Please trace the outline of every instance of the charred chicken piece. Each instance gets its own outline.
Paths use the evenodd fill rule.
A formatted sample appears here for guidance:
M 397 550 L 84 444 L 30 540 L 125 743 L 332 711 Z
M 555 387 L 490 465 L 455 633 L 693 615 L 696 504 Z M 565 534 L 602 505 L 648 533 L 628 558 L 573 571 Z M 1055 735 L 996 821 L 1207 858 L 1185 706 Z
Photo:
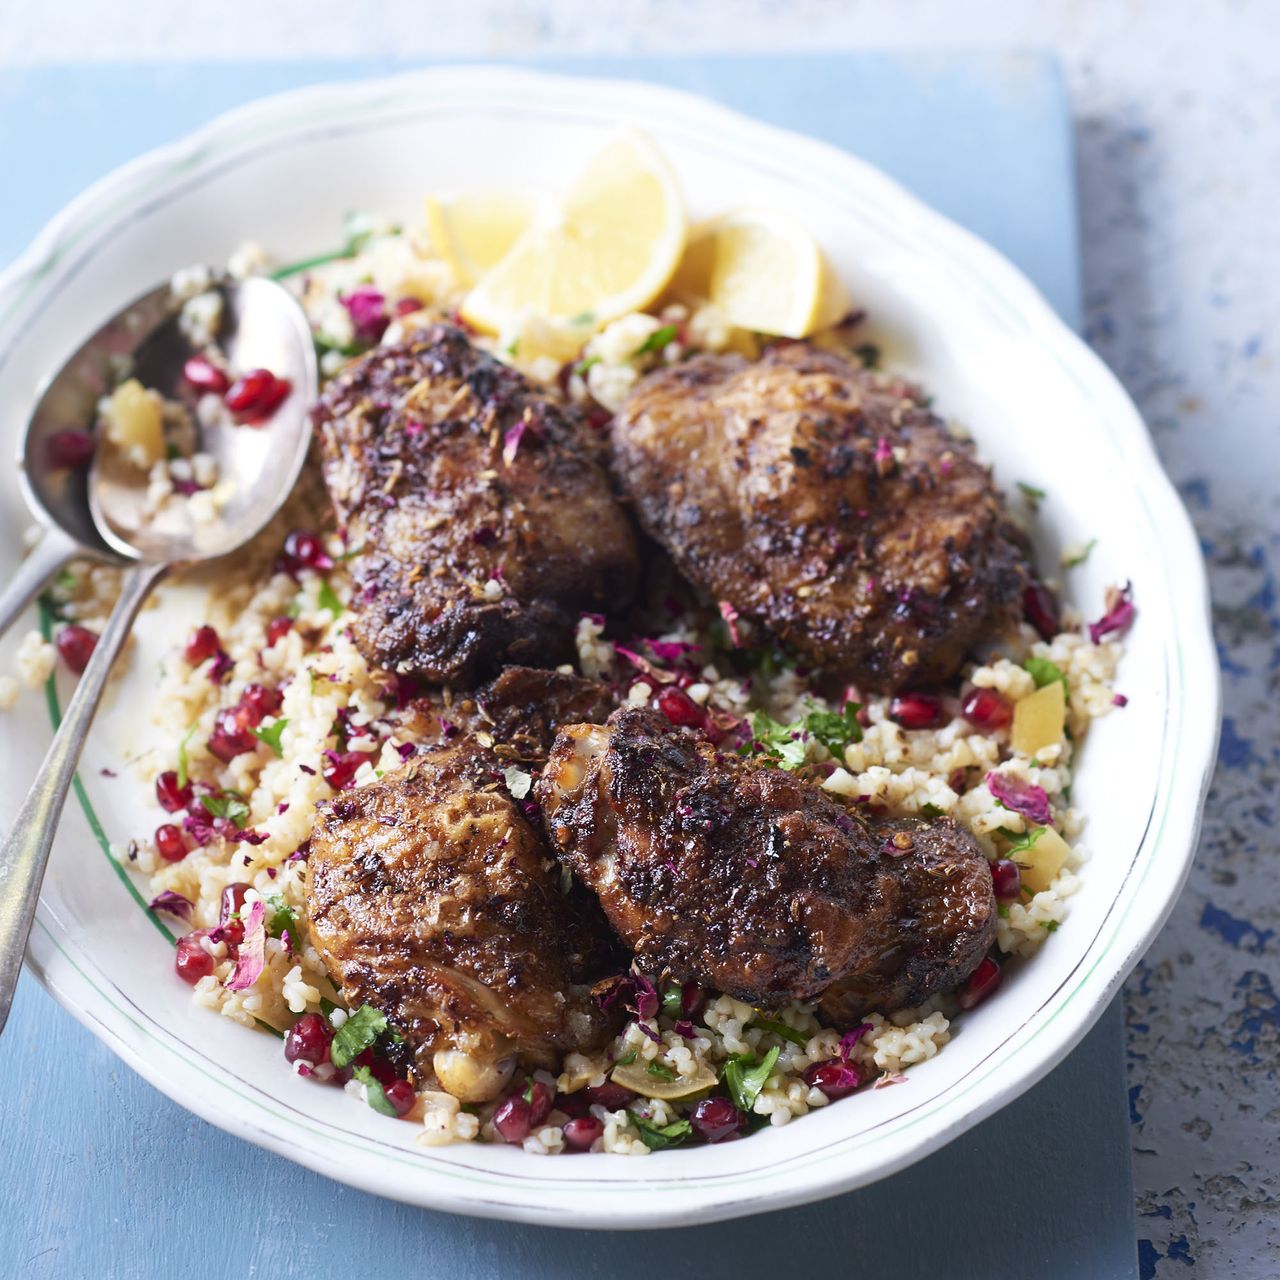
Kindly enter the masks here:
M 409 1044 L 419 1074 L 469 1102 L 495 1097 L 518 1061 L 527 1067 L 553 1066 L 560 1052 L 598 1047 L 610 1033 L 605 1017 L 589 995 L 589 985 L 607 970 L 599 967 L 610 946 L 606 926 L 594 903 L 567 903 L 541 833 L 529 825 L 506 791 L 498 762 L 476 744 L 466 741 L 418 755 L 400 771 L 320 805 L 307 868 L 306 892 L 312 940 L 352 1009 L 365 1002 L 380 1009 Z
M 489 733 L 501 757 L 541 768 L 550 752 L 560 725 L 604 721 L 619 702 L 610 686 L 601 681 L 565 672 L 525 667 L 509 667 L 473 695 L 457 704 L 457 714 L 475 731 Z
M 314 411 L 328 493 L 357 553 L 354 557 L 353 637 L 365 658 L 387 669 L 436 682 L 465 685 L 509 662 L 555 665 L 569 651 L 574 623 L 581 612 L 625 607 L 633 593 L 638 567 L 633 533 L 603 471 L 585 446 L 577 418 L 531 386 L 521 374 L 473 347 L 459 328 L 435 324 L 398 343 L 379 347 L 348 367 L 326 388 Z
M 959 983 L 976 967 L 994 938 L 996 915 L 991 873 L 974 840 L 949 820 L 868 825 L 811 784 L 784 771 L 721 756 L 709 743 L 650 710 L 627 708 L 613 713 L 604 725 L 578 725 L 562 730 L 537 789 L 553 846 L 574 874 L 597 893 L 611 923 L 648 972 L 699 982 L 759 1007 L 828 995 L 831 1011 L 846 1023 L 869 1009 L 892 1011 Z
M 824 668 L 877 692 L 940 681 L 954 674 L 975 643 L 1012 623 L 1028 573 L 1025 538 L 1010 521 L 987 468 L 977 461 L 972 445 L 953 437 L 912 386 L 857 367 L 837 354 L 794 342 L 772 348 L 756 363 L 735 355 L 703 356 L 650 375 L 638 385 L 615 420 L 612 437 L 613 466 L 646 531 L 669 551 L 681 570 L 698 587 Z

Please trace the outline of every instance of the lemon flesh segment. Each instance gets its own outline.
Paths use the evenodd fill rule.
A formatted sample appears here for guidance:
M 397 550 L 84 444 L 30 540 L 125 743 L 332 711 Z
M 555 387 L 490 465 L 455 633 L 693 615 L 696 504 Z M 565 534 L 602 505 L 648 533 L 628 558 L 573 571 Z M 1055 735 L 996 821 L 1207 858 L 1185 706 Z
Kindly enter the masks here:
M 528 193 L 475 191 L 455 194 L 429 195 L 426 200 L 426 224 L 434 249 L 449 266 L 461 286 L 470 287 L 507 255 L 535 218 L 538 206 L 538 198 Z
M 674 176 L 647 138 L 630 131 L 613 140 L 591 160 L 565 201 L 554 225 L 534 224 L 462 302 L 462 317 L 479 329 L 495 334 L 510 329 L 520 316 L 531 313 L 555 325 L 571 325 L 588 333 L 625 314 L 643 308 L 661 293 L 674 272 L 684 247 L 685 221 L 682 200 Z

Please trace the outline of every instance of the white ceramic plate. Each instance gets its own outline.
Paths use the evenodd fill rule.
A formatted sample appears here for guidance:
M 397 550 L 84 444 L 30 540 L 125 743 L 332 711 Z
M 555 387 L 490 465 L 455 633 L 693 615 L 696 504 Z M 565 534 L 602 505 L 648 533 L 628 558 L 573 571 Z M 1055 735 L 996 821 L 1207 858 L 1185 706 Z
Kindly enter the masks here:
M 741 203 L 788 210 L 818 236 L 857 299 L 890 335 L 893 355 L 919 372 L 945 413 L 970 425 L 1006 486 L 1019 478 L 1046 487 L 1040 554 L 1052 565 L 1062 545 L 1096 536 L 1098 549 L 1070 581 L 1076 603 L 1096 615 L 1107 584 L 1132 579 L 1139 611 L 1118 679 L 1130 706 L 1096 725 L 1084 750 L 1075 789 L 1093 856 L 1066 923 L 981 1009 L 959 1021 L 953 1042 L 900 1086 L 871 1092 L 746 1141 L 635 1158 L 539 1158 L 511 1148 L 469 1144 L 429 1151 L 413 1147 L 414 1131 L 288 1073 L 278 1043 L 197 1008 L 171 973 L 167 942 L 103 847 L 155 826 L 159 814 L 124 762 L 149 744 L 143 708 L 167 637 L 181 633 L 193 599 L 178 592 L 145 616 L 129 673 L 102 714 L 82 766 L 83 793 L 65 815 L 30 945 L 30 964 L 55 997 L 155 1086 L 205 1119 L 331 1176 L 384 1195 L 447 1210 L 554 1224 L 619 1227 L 701 1222 L 801 1202 L 868 1183 L 927 1155 L 1015 1097 L 1062 1060 L 1090 1026 L 1166 918 L 1190 864 L 1218 730 L 1218 684 L 1202 561 L 1190 524 L 1159 464 L 1137 413 L 1115 380 L 1008 262 L 861 161 L 670 89 L 485 68 L 444 70 L 292 93 L 247 107 L 110 175 L 62 212 L 0 283 L 0 420 L 9 457 L 39 379 L 124 300 L 188 262 L 220 262 L 247 236 L 294 260 L 335 245 L 342 215 L 355 207 L 415 220 L 427 188 L 562 185 L 613 125 L 640 121 L 677 168 L 695 217 Z M 1 724 L 0 812 L 14 813 L 51 727 L 44 702 L 30 695 Z M 12 571 L 25 522 L 13 471 L 0 472 L 0 573 Z

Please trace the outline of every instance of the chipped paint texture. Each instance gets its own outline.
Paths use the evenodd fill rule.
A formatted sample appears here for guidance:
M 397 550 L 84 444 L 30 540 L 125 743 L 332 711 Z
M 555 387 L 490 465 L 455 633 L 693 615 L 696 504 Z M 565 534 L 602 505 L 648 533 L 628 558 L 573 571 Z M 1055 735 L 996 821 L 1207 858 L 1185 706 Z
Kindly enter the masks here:
M 248 56 L 243 31 L 265 55 L 481 56 L 499 53 L 744 51 L 898 45 L 1052 46 L 1060 50 L 1077 111 L 1089 338 L 1137 398 L 1197 524 L 1210 562 L 1226 700 L 1221 757 L 1195 872 L 1170 924 L 1128 986 L 1130 1085 L 1143 1278 L 1280 1277 L 1280 899 L 1276 835 L 1280 653 L 1277 575 L 1280 570 L 1280 360 L 1280 11 L 1266 0 L 1209 0 L 1205 3 L 1057 0 L 1013 6 L 1004 1 L 652 0 L 614 9 L 603 23 L 598 0 L 481 0 L 437 9 L 425 23 L 420 0 L 382 0 L 376 24 L 348 0 L 262 5 L 256 0 L 174 6 L 167 0 L 134 0 L 130 24 L 97 23 L 97 0 L 10 0 L 0 30 L 0 62 Z

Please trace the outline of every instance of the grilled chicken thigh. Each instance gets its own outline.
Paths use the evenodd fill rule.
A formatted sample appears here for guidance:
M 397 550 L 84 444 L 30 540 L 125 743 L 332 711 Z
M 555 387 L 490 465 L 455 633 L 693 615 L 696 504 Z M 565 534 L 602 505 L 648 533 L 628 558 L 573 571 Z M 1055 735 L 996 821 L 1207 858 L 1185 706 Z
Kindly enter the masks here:
M 418 1072 L 428 1080 L 433 1071 L 445 1089 L 473 1102 L 497 1095 L 517 1059 L 527 1066 L 554 1066 L 559 1052 L 597 1047 L 610 1031 L 586 984 L 602 976 L 611 950 L 606 928 L 594 901 L 567 901 L 541 833 L 529 825 L 504 788 L 502 772 L 492 755 L 465 740 L 415 757 L 399 772 L 322 804 L 310 848 L 306 886 L 311 938 L 349 1005 L 373 1004 L 409 1043 Z
M 632 531 L 574 417 L 534 388 L 517 372 L 476 349 L 458 328 L 436 324 L 396 344 L 379 347 L 348 367 L 326 388 L 314 411 L 327 487 L 355 554 L 352 634 L 363 655 L 384 668 L 441 683 L 466 684 L 509 661 L 553 666 L 569 652 L 573 627 L 580 612 L 625 607 L 632 595 L 639 568 Z
M 837 354 L 795 343 L 774 347 L 754 363 L 735 355 L 703 356 L 645 377 L 615 420 L 612 437 L 613 466 L 646 531 L 667 549 L 689 580 L 819 665 L 879 692 L 943 680 L 956 672 L 972 645 L 1012 622 L 1027 574 L 1025 539 L 1009 521 L 988 469 L 978 463 L 971 445 L 954 438 L 912 387 L 855 366 Z
M 996 916 L 991 874 L 973 839 L 950 821 L 867 824 L 808 782 L 786 772 L 721 756 L 707 741 L 646 709 L 624 708 L 602 725 L 576 725 L 562 730 L 537 789 L 551 841 L 564 863 L 598 895 L 610 922 L 647 972 L 695 981 L 764 1008 L 828 993 L 832 1013 L 847 1023 L 866 1009 L 895 1010 L 960 982 L 976 967 L 993 940 Z

